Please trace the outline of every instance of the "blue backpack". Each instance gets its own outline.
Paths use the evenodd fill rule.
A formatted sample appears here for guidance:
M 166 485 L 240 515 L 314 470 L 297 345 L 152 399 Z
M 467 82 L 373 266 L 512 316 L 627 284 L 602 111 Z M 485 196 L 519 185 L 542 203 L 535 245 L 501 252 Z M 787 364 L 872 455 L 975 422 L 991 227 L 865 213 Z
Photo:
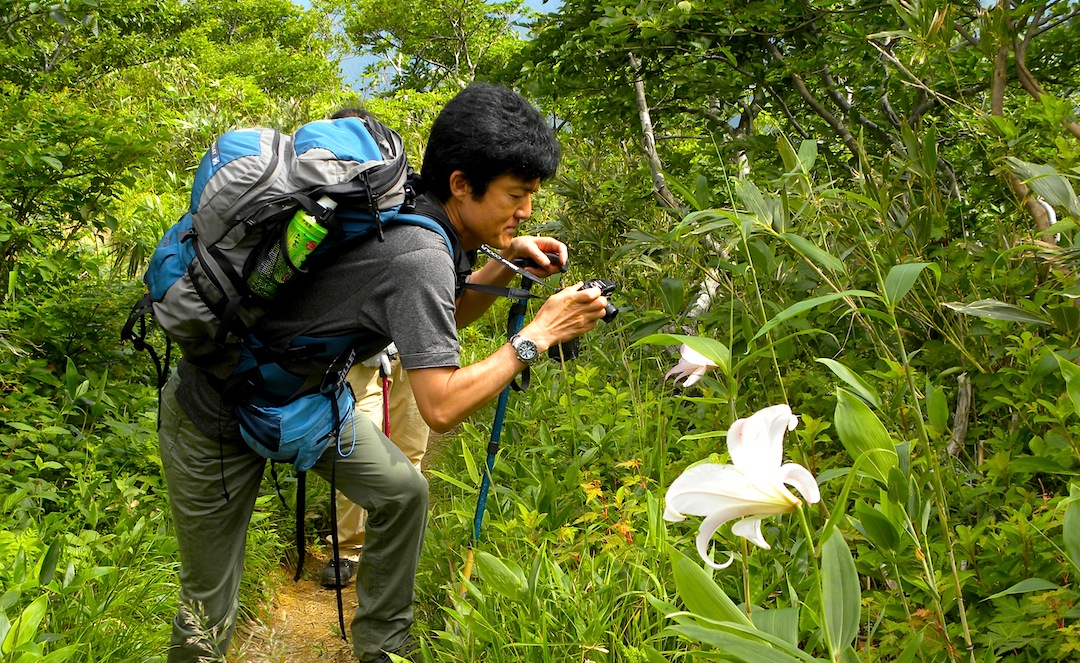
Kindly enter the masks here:
M 305 210 L 327 233 L 300 268 L 288 262 L 295 278 L 350 243 L 381 235 L 384 225 L 409 222 L 441 234 L 452 256 L 456 255 L 452 234 L 441 222 L 415 212 L 413 179 L 399 135 L 370 117 L 351 117 L 306 123 L 290 136 L 269 128 L 232 130 L 218 138 L 200 161 L 192 186 L 189 209 L 159 242 L 144 278 L 148 291 L 133 309 L 122 336 L 150 354 L 157 368 L 159 389 L 167 378 L 172 342 L 178 345 L 185 359 L 208 375 L 235 408 L 246 442 L 266 458 L 294 463 L 299 471 L 308 470 L 352 414 L 352 396 L 343 378 L 358 349 L 375 351 L 360 337 L 296 338 L 289 348 L 267 348 L 251 335 L 252 327 L 273 304 L 273 299 L 253 292 L 248 283 L 253 271 L 273 252 L 284 252 L 287 227 L 298 210 Z M 315 390 L 275 361 L 285 351 L 292 360 L 300 356 L 326 365 L 326 378 Z M 146 341 L 148 314 L 159 324 L 168 339 L 163 363 Z M 309 423 L 320 419 L 330 423 L 320 426 Z M 335 205 L 319 204 L 328 197 Z

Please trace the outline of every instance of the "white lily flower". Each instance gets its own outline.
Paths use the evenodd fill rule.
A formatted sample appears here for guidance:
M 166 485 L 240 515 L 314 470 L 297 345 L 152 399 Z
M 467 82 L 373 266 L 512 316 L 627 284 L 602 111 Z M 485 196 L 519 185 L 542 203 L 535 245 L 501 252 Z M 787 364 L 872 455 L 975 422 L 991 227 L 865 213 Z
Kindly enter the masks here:
M 665 379 L 676 374 L 676 381 L 686 378 L 682 385 L 684 388 L 691 386 L 700 380 L 706 371 L 717 367 L 718 365 L 683 343 L 680 348 L 681 357 L 679 362 L 665 374 Z
M 784 433 L 796 427 L 798 420 L 785 403 L 762 409 L 750 417 L 736 421 L 728 431 L 727 442 L 732 464 L 702 464 L 689 468 L 673 481 L 666 494 L 664 519 L 675 522 L 684 520 L 686 515 L 704 516 L 696 541 L 699 554 L 706 563 L 716 569 L 724 569 L 733 562 L 733 553 L 723 565 L 713 562 L 709 553 L 709 544 L 718 527 L 732 520 L 741 519 L 732 526 L 732 532 L 765 549 L 770 547 L 761 534 L 761 520 L 765 516 L 794 511 L 802 503 L 786 486 L 795 487 L 808 504 L 820 501 L 820 493 L 814 476 L 804 467 L 796 463 L 782 464 Z

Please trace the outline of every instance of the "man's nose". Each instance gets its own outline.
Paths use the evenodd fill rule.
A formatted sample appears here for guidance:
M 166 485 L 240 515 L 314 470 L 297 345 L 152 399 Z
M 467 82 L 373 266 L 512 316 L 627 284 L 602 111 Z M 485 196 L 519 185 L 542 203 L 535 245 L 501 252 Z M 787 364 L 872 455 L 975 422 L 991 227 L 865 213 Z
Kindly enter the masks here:
M 531 194 L 527 194 L 524 200 L 515 213 L 518 219 L 523 219 L 531 217 L 531 208 L 532 198 Z

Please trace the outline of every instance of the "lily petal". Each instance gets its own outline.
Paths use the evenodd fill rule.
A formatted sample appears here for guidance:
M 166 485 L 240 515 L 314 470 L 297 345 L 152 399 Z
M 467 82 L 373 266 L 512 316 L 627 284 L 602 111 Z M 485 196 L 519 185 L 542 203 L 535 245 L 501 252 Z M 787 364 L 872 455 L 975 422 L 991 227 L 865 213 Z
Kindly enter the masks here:
M 698 382 L 708 369 L 717 368 L 717 365 L 684 343 L 680 348 L 681 357 L 679 362 L 665 374 L 665 379 L 675 375 L 676 381 L 685 378 L 682 387 L 686 388 Z
M 692 349 L 688 344 L 682 344 L 680 347 L 681 361 L 700 366 L 716 369 L 717 365 L 700 353 Z
M 725 569 L 733 562 L 733 553 L 729 553 L 729 558 L 726 563 L 718 564 L 713 561 L 709 551 L 709 545 L 713 536 L 719 527 L 730 520 L 752 514 L 745 506 L 736 505 L 726 509 L 718 511 L 710 515 L 702 521 L 696 540 L 696 544 L 699 555 L 705 563 L 715 569 Z
M 805 502 L 812 504 L 820 502 L 820 492 L 816 480 L 810 471 L 796 463 L 787 463 L 781 467 L 777 475 L 778 480 L 797 489 Z
M 770 549 L 769 545 L 763 536 L 761 527 L 762 517 L 752 517 L 741 520 L 732 526 L 732 533 L 748 540 L 758 546 L 764 549 Z
M 800 502 L 777 480 L 762 481 L 746 475 L 732 465 L 720 464 L 703 464 L 689 468 L 673 481 L 665 495 L 665 519 L 672 521 L 682 520 L 684 515 L 709 516 L 716 512 L 735 506 L 748 509 L 747 513 L 762 514 L 773 514 L 791 511 Z
M 786 431 L 794 429 L 799 420 L 792 415 L 789 405 L 779 404 L 758 411 L 750 417 L 738 420 L 729 428 L 727 439 L 728 448 L 734 465 L 747 474 L 762 476 L 770 475 L 780 468 L 783 457 L 783 438 Z

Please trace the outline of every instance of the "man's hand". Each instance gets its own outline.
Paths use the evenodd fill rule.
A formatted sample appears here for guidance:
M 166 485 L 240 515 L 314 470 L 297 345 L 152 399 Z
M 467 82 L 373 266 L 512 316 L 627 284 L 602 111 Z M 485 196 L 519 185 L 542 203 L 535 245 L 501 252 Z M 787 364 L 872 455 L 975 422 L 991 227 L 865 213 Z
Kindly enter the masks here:
M 566 245 L 560 241 L 550 237 L 518 236 L 513 239 L 509 248 L 502 253 L 503 257 L 511 261 L 520 258 L 528 259 L 535 263 L 537 267 L 531 267 L 526 270 L 539 277 L 544 278 L 561 271 L 561 266 L 568 263 L 568 251 Z M 546 253 L 550 253 L 558 256 L 559 261 L 556 265 L 547 257 Z
M 463 368 L 441 367 L 410 370 L 409 377 L 420 413 L 434 432 L 441 433 L 447 431 L 494 398 L 524 368 L 514 349 L 505 342 L 497 351 L 485 359 Z M 521 330 L 520 334 L 536 343 L 538 350 L 544 352 L 554 344 L 567 341 L 595 328 L 604 315 L 607 299 L 602 296 L 599 288 L 579 289 L 583 283 L 579 282 L 552 295 L 537 312 L 532 321 Z
M 532 321 L 521 330 L 521 335 L 535 342 L 540 352 L 545 352 L 549 347 L 575 338 L 595 328 L 604 316 L 608 301 L 599 288 L 580 289 L 583 283 L 578 282 L 549 297 L 537 312 Z

